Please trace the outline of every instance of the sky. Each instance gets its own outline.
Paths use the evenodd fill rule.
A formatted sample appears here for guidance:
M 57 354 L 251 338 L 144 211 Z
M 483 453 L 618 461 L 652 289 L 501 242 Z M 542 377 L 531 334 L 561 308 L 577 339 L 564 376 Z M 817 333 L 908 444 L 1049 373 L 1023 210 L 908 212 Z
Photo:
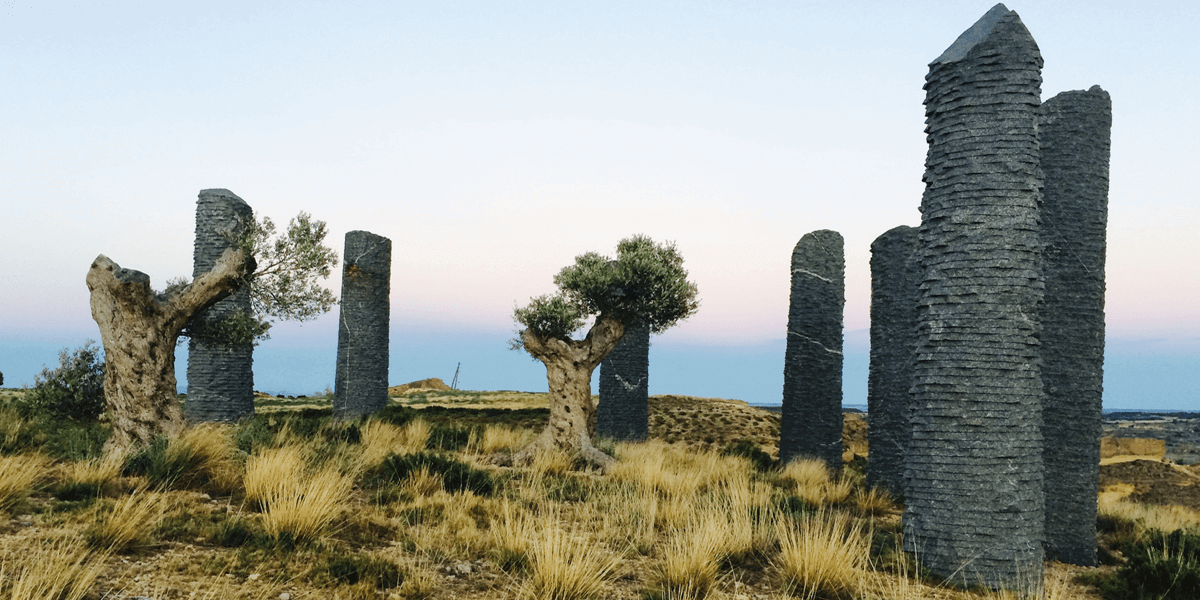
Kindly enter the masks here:
M 553 290 L 553 275 L 585 251 L 614 252 L 618 240 L 639 233 L 676 244 L 702 298 L 699 313 L 651 341 L 650 392 L 733 398 L 764 404 L 780 403 L 792 248 L 806 232 L 833 228 L 846 238 L 844 403 L 866 404 L 871 241 L 895 225 L 918 225 L 925 153 L 923 86 L 929 63 L 994 4 L 990 2 L 351 2 L 56 3 L 0 1 L 0 298 L 0 367 L 6 388 L 32 384 L 41 368 L 57 366 L 59 350 L 99 339 L 83 278 L 97 254 L 150 275 L 153 285 L 192 273 L 195 202 L 200 189 L 227 188 L 280 224 L 303 210 L 328 223 L 328 244 L 341 253 L 346 231 L 363 229 L 392 239 L 390 381 L 395 384 L 436 376 L 465 389 L 546 390 L 544 366 L 508 348 L 514 307 Z M 1113 96 L 1107 269 L 1105 408 L 1200 409 L 1200 110 L 1199 3 L 1008 2 L 1032 33 L 1044 58 L 1042 97 L 1099 84 Z M 333 384 L 337 309 L 312 322 L 278 324 L 255 352 L 255 388 L 273 393 L 312 394 Z M 325 284 L 339 293 L 341 266 Z M 182 390 L 187 351 L 176 360 Z

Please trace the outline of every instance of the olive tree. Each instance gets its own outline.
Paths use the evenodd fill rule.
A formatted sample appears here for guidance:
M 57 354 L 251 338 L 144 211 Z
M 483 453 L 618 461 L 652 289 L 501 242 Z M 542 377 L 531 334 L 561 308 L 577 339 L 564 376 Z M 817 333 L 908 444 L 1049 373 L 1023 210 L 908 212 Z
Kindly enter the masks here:
M 318 279 L 327 277 L 337 262 L 337 253 L 322 244 L 326 232 L 325 224 L 302 212 L 290 222 L 286 232 L 274 239 L 275 228 L 270 219 L 243 224 L 242 231 L 211 269 L 191 282 L 176 279 L 162 292 L 153 291 L 147 274 L 122 267 L 102 254 L 95 259 L 86 277 L 93 317 L 99 326 L 105 354 L 104 392 L 106 409 L 113 428 L 109 448 L 124 448 L 147 445 L 157 436 L 174 436 L 183 429 L 184 420 L 176 389 L 174 351 L 180 335 L 207 335 L 232 342 L 264 339 L 269 328 L 268 318 L 308 320 L 328 311 L 336 302 L 332 293 L 318 284 Z M 236 315 L 216 327 L 194 332 L 189 323 L 196 314 L 243 286 L 249 286 L 255 314 Z
M 592 445 L 596 423 L 596 408 L 592 400 L 590 387 L 592 372 L 617 343 L 627 327 L 635 322 L 645 323 L 652 333 L 660 333 L 696 312 L 698 305 L 696 285 L 688 280 L 683 260 L 672 243 L 657 244 L 647 236 L 637 235 L 620 241 L 615 260 L 592 252 L 577 256 L 574 265 L 563 268 L 554 278 L 558 293 L 532 298 L 528 306 L 515 308 L 514 319 L 522 327 L 513 343 L 515 349 L 523 348 L 534 358 L 544 363 L 547 370 L 551 408 L 550 421 L 538 438 L 518 456 L 518 460 L 527 459 L 540 449 L 553 447 L 578 452 L 591 463 L 605 467 L 615 460 Z M 571 337 L 593 316 L 594 320 L 582 340 Z

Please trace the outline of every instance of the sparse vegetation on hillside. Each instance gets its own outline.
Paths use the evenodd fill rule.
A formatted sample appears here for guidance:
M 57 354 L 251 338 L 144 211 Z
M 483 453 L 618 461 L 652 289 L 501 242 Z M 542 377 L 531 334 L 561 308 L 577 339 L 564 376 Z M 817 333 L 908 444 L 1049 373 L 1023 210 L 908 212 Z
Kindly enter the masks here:
M 0 598 L 48 597 L 10 594 L 12 572 L 45 585 L 51 597 L 274 598 L 287 591 L 294 598 L 710 598 L 717 599 L 852 598 L 856 600 L 998 600 L 1016 596 L 946 588 L 927 578 L 898 550 L 900 508 L 885 496 L 864 488 L 858 476 L 831 478 L 819 463 L 798 462 L 779 468 L 762 459 L 775 447 L 758 439 L 706 442 L 717 422 L 736 432 L 768 431 L 778 417 L 735 401 L 652 399 L 650 414 L 673 427 L 674 443 L 653 434 L 650 442 L 607 444 L 617 463 L 604 476 L 568 453 L 543 448 L 525 468 L 503 465 L 538 432 L 546 411 L 544 394 L 425 392 L 403 396 L 379 418 L 334 422 L 325 408 L 266 413 L 240 425 L 191 428 L 150 455 L 53 458 L 37 444 L 0 451 L 0 489 L 4 490 L 0 521 Z M 1148 528 L 1170 512 L 1110 496 L 1102 510 L 1105 538 L 1136 567 L 1073 570 L 1051 565 L 1046 600 L 1093 599 L 1133 576 L 1157 586 L 1155 577 L 1184 562 L 1163 559 L 1191 546 L 1193 538 L 1166 541 Z M 54 571 L 29 563 L 27 547 L 61 555 Z M 26 439 L 48 435 L 38 423 L 21 422 L 13 429 Z M 468 433 L 459 447 L 432 433 L 456 428 Z M 503 399 L 511 408 L 483 410 L 487 398 Z M 1191 532 L 1196 522 L 1179 517 L 1179 529 Z M 1082 584 L 1071 579 L 1080 571 L 1094 574 Z M 54 540 L 82 539 L 73 547 Z

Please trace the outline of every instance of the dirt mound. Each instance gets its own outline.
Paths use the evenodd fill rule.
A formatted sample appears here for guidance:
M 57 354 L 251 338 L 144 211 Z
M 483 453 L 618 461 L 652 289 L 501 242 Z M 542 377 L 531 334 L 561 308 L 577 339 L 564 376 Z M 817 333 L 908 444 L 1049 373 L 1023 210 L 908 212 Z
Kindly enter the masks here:
M 1130 461 L 1110 464 L 1100 466 L 1100 488 L 1122 483 L 1132 485 L 1135 490 L 1128 498 L 1133 501 L 1159 505 L 1177 505 L 1200 510 L 1200 477 L 1192 470 L 1165 462 L 1139 459 Z
M 395 386 L 388 387 L 388 396 L 400 395 L 406 392 L 435 390 L 438 391 L 449 391 L 453 389 L 447 385 L 439 378 L 430 378 Z
M 842 434 L 843 450 L 843 462 L 853 461 L 856 455 L 865 458 L 868 454 L 868 425 L 862 413 L 852 412 L 843 413 L 843 430 Z
M 1166 444 L 1164 440 L 1145 438 L 1103 437 L 1101 441 L 1101 459 L 1130 455 L 1146 456 L 1156 460 L 1164 459 L 1166 452 Z

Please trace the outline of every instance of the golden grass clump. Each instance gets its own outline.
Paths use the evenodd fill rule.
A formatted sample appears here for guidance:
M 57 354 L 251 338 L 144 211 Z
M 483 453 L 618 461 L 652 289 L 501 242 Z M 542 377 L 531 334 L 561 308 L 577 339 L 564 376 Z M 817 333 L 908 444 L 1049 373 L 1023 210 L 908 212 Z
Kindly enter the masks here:
M 779 480 L 795 495 L 811 505 L 820 506 L 827 504 L 844 502 L 850 495 L 854 488 L 853 483 L 849 478 L 843 477 L 832 479 L 825 462 L 817 459 L 798 458 L 787 463 L 778 475 Z
M 780 549 L 776 564 L 783 576 L 785 587 L 788 593 L 806 598 L 828 598 L 849 599 L 859 593 L 869 566 L 870 532 L 863 530 L 861 522 L 857 522 L 844 513 L 823 511 L 802 517 L 799 522 L 787 516 L 778 520 L 777 531 Z
M 548 514 L 541 519 L 533 534 L 530 572 L 519 591 L 522 598 L 564 600 L 581 600 L 605 597 L 605 588 L 613 578 L 621 559 L 594 543 L 581 533 L 563 530 L 557 516 Z
M 727 555 L 727 541 L 728 527 L 720 511 L 709 510 L 696 515 L 686 527 L 672 530 L 661 552 L 662 557 L 652 577 L 653 588 L 648 595 L 652 598 L 664 600 L 671 599 L 701 600 L 708 597 L 719 582 L 719 564 Z
M 524 428 L 514 428 L 502 425 L 490 424 L 484 428 L 482 433 L 472 446 L 479 452 L 486 454 L 493 453 L 505 450 L 510 451 L 516 451 L 532 442 L 535 436 L 534 432 Z
M 268 491 L 262 500 L 263 508 L 262 518 L 265 532 L 276 540 L 288 535 L 295 541 L 305 541 L 317 539 L 340 513 L 353 487 L 353 477 L 345 474 L 334 466 L 328 466 L 314 473 L 302 473 L 301 476 L 281 481 Z
M 857 512 L 862 515 L 877 516 L 898 510 L 894 500 L 888 492 L 881 488 L 874 487 L 868 490 L 860 488 L 855 491 L 854 496 L 854 505 Z
M 162 493 L 139 490 L 129 495 L 114 501 L 109 509 L 101 505 L 94 514 L 92 522 L 83 532 L 84 539 L 88 546 L 97 550 L 120 552 L 130 547 L 144 542 L 163 517 L 167 506 L 167 497 Z
M 489 521 L 489 534 L 492 557 L 501 569 L 508 572 L 522 572 L 529 566 L 532 544 L 529 534 L 534 525 L 533 520 L 524 512 L 515 507 L 506 497 L 500 504 L 497 516 L 493 516 Z
M 0 557 L 0 596 L 6 600 L 43 600 L 50 598 L 61 600 L 80 600 L 87 597 L 93 584 L 106 569 L 105 560 L 107 554 L 92 554 L 87 548 L 70 538 L 61 538 L 53 541 L 21 545 L 18 551 L 11 551 Z
M 406 536 L 418 549 L 427 554 L 462 559 L 473 559 L 483 554 L 491 537 L 478 526 L 487 523 L 494 513 L 492 504 L 470 491 L 452 494 L 440 491 L 426 497 L 417 497 L 409 508 L 423 515 L 422 522 L 407 528 Z
M 1182 529 L 1200 529 L 1200 514 L 1187 508 L 1173 505 L 1167 506 L 1150 505 L 1128 501 L 1125 498 L 1134 491 L 1134 487 L 1125 483 L 1106 487 L 1100 494 L 1098 501 L 1098 515 L 1134 523 L 1143 533 L 1152 529 L 1168 533 Z
M 50 459 L 44 455 L 36 454 L 0 456 L 0 511 L 5 511 L 24 498 L 30 493 L 35 485 L 43 478 L 50 463 Z
M 400 441 L 399 453 L 413 453 L 422 451 L 427 447 L 431 431 L 430 425 L 422 419 L 415 419 L 402 426 L 402 435 Z
M 126 454 L 121 451 L 110 451 L 99 457 L 80 461 L 72 463 L 65 468 L 64 479 L 68 481 L 93 486 L 98 489 L 102 489 L 111 485 L 120 475 L 126 459 Z
M 552 476 L 564 476 L 571 471 L 572 459 L 570 455 L 558 448 L 539 448 L 532 456 L 529 467 L 535 477 Z
M 428 466 L 422 466 L 409 473 L 402 484 L 403 488 L 416 498 L 433 496 L 440 492 L 444 491 L 444 486 L 442 477 L 431 472 Z
M 646 442 L 617 444 L 618 462 L 612 466 L 609 472 L 614 480 L 633 482 L 658 491 L 667 497 L 679 497 L 692 496 L 722 482 L 744 475 L 747 470 L 746 461 L 742 457 L 722 456 L 710 451 L 692 452 L 654 439 Z
M 403 447 L 406 441 L 404 430 L 392 424 L 376 420 L 371 420 L 361 427 L 361 455 L 359 462 L 359 469 L 369 469 L 380 464 L 386 456 L 396 452 Z
M 197 487 L 218 492 L 231 492 L 236 488 L 239 481 L 240 469 L 236 460 L 237 448 L 232 436 L 232 429 L 226 424 L 206 423 L 186 428 L 179 436 L 170 440 L 165 451 L 165 459 L 168 464 L 181 465 L 183 469 L 177 484 L 183 487 Z
M 264 506 L 268 498 L 274 497 L 304 477 L 307 469 L 305 448 L 296 444 L 273 448 L 264 448 L 248 458 L 243 479 L 247 502 L 255 506 Z

